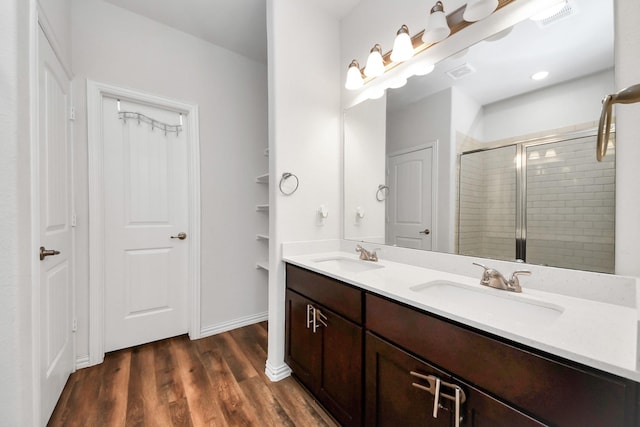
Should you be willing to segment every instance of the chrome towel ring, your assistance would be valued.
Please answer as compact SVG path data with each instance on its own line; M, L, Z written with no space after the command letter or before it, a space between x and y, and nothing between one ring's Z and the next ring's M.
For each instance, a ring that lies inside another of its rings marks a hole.
M279 184L279 188L282 193L287 196L291 195L297 191L299 185L299 181L298 177L294 174L289 172L284 172L280 180ZM288 180L292 184L287 185ZM295 182L295 184L292 183Z
M389 193L389 187L386 185L381 185L383 184L379 185L377 190L376 193L376 200L381 201L385 201Z

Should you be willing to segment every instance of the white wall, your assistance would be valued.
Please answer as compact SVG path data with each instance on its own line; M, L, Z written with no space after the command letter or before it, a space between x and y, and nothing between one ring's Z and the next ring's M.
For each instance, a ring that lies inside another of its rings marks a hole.
M402 108L389 112L387 116L387 153L392 153L405 149L437 141L438 159L437 186L439 190L437 196L437 241L433 242L433 248L438 251L453 252L454 201L455 173L455 147L452 147L452 93L451 89L447 89Z
M74 84L76 89L74 100L77 111L75 151L76 210L78 215L77 240L77 275L78 357L82 359L88 352L88 219L86 100L86 79L118 85L198 105L200 114L202 235L202 259L201 326L205 334L259 317L265 317L267 309L267 288L265 274L254 267L261 248L254 237L260 225L260 214L254 210L262 189L255 182L255 177L265 172L263 153L267 136L267 117L266 66L186 34L101 1L91 0L74 0L72 4Z
M269 300L269 352L267 364L267 373L271 379L281 379L290 372L284 363L284 266L281 254L281 243L288 241L332 239L340 236L341 153L340 52L338 20L309 3L296 0L269 0L267 4L269 63L269 134L271 189ZM291 172L298 176L300 183L297 192L289 196L282 195L278 189L278 183L283 172ZM316 211L321 204L327 207L329 215L323 225L318 224Z
M385 240L385 226L386 202L377 200L378 185L387 183L385 162L386 156L386 96L376 100L372 100L357 105L344 112L344 238L384 244ZM356 214L358 207L364 211L364 217L360 218Z
M48 31L47 36L59 59L68 72L71 68L72 45L71 34L71 0L37 0L40 13L40 22L47 30L51 29L53 31Z
M541 131L558 129L595 121L600 115L600 101L606 94L614 92L614 82L613 69L605 71L522 95L484 106L482 123L483 131L483 140L487 142L524 135L540 134Z
M32 5L22 0L9 0L0 3L0 94L0 171L0 256L2 260L0 266L0 426L7 427L32 424L31 353L31 303L30 246L31 242L29 198L30 194L29 121L29 42Z

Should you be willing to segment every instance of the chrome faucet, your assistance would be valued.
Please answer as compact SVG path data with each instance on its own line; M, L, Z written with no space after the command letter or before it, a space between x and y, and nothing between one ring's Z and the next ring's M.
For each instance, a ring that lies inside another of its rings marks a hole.
M376 262L378 261L378 257L375 251L370 252L363 248L361 245L357 244L355 250L360 253L360 259L363 260L371 261Z
M519 282L518 275L531 275L531 272L527 270L518 270L513 272L509 280L508 280L497 270L475 262L472 264L482 267L484 270L479 284L490 287L519 293L523 291Z

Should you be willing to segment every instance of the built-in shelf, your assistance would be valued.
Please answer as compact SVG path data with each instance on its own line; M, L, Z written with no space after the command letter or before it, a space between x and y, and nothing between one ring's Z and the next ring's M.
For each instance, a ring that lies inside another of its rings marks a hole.
M256 261L256 269L267 271L269 270L269 241L268 228L265 221L269 216L269 203L263 204L256 204L256 211L259 212L257 220L260 228L256 229L256 240L265 243L256 243L259 254ZM267 201L269 196L269 189L270 175L268 172L255 177L255 181L261 190L258 191L259 195L257 201ZM263 162L263 167L262 171L269 170L268 165L268 160ZM269 157L269 149L265 148L263 152L265 157Z

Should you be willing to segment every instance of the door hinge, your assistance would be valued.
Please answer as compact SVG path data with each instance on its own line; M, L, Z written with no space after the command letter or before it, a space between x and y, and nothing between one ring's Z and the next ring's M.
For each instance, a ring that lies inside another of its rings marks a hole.
M72 332L76 332L77 330L77 319L74 318L72 322Z
M72 227L76 227L77 225L77 216L74 212L71 217L71 225Z
M76 117L76 114L75 107L70 107L69 110L68 117L70 121L75 121Z

